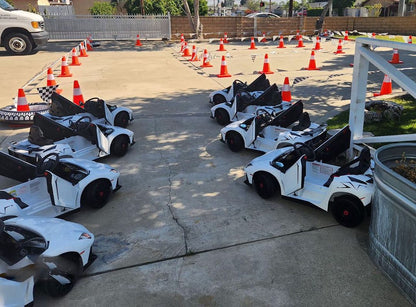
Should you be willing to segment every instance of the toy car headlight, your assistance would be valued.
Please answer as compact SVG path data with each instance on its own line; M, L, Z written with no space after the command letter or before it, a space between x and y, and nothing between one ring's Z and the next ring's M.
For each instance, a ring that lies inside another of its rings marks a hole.
M85 232L83 232L78 239L81 240L88 239L92 239L92 236L89 234Z
M115 169L111 169L110 172L116 173L120 173Z
M240 126L242 129L246 129L247 127L247 125L245 124L240 124Z
M247 164L246 167L246 168L252 166L253 164L251 162Z

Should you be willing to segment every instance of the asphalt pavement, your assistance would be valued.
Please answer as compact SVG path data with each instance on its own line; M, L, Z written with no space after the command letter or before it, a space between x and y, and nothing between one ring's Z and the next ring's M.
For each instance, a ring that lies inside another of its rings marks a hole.
M336 55L337 41L321 42L323 49L315 54L319 71L301 70L308 66L313 42L305 41L306 48L297 48L293 41L284 49L277 49L278 41L265 44L257 43L258 50L248 50L248 40L229 43L225 52L218 52L218 42L190 42L197 46L199 55L206 47L211 55L212 68L199 68L200 62L190 62L179 54L180 45L169 42L142 41L143 47L135 47L133 41L107 41L83 58L79 67L70 67L73 78L58 78L60 58L75 46L76 42L54 42L34 54L23 57L8 56L0 49L1 106L11 105L19 87L25 86L29 102L39 101L34 88L46 85L46 74L42 73L48 66L54 66L55 77L65 97L71 98L73 81L78 80L85 99L98 96L107 102L131 108L136 118L128 128L134 131L136 143L123 158L110 157L99 160L121 171L120 181L122 188L112 196L108 204L99 210L84 208L79 212L68 215L65 219L82 224L95 234L94 252L98 257L67 296L58 299L50 298L37 289L35 293L35 306L323 306L410 306L409 302L382 272L375 267L368 255L368 220L353 230L339 225L330 214L315 207L279 198L263 200L244 181L243 167L260 153L249 151L233 153L219 139L220 126L209 117L208 96L210 92L229 86L234 79L251 82L263 67L264 54L268 53L273 74L267 77L281 87L286 76L290 78L293 100L302 99L313 120L320 123L348 107L352 79L354 42L344 44L345 55ZM6 151L9 142L27 137L28 129L2 125L0 131L1 149ZM369 74L368 93L379 91L384 74L373 70ZM232 78L217 78L222 55L226 55L227 66ZM10 179L0 178L0 189L14 183ZM409 63L412 55L400 54L403 61ZM381 51L386 58L391 58L391 51ZM402 92L393 85L394 93Z

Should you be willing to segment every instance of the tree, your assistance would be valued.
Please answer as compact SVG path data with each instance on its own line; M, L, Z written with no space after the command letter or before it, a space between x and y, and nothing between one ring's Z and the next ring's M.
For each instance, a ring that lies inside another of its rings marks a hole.
M185 12L188 18L190 24L194 33L195 33L197 38L200 38L202 35L202 27L200 23L199 12L199 0L194 0L193 5L194 16L192 16L188 1L187 0L183 0L183 4L185 9Z
M94 2L92 7L89 10L90 14L93 15L114 15L116 11L116 8L108 2Z
M252 11L258 11L260 8L260 0L248 0L246 4L247 8Z
M174 16L181 15L183 11L182 9L181 0L127 0L124 6L128 14L142 14L142 9L146 15L156 15L158 14L165 15L169 13ZM143 2L143 7L141 6Z
M240 0L240 5L243 6L247 3L247 0Z

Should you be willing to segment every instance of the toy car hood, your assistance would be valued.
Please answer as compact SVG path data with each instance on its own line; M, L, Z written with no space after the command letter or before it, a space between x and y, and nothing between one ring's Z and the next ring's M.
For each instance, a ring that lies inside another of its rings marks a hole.
M4 222L7 225L14 225L30 230L39 234L43 236L45 240L50 242L51 246L55 242L59 242L59 244L65 244L69 241L78 240L81 234L88 233L91 237L91 239L95 239L94 238L93 234L88 231L85 227L79 224L74 223L55 218L49 218L37 216L26 216L22 217L18 217L10 219Z
M249 164L253 164L266 161L272 161L278 157L288 153L292 151L294 147L290 146L286 146L288 147L284 147L270 151L252 160Z
M76 165L85 169L89 171L92 170L96 171L103 170L107 171L109 170L113 170L118 173L118 171L114 170L112 167L106 164L92 161L84 159L68 158L61 158L60 161L70 163Z

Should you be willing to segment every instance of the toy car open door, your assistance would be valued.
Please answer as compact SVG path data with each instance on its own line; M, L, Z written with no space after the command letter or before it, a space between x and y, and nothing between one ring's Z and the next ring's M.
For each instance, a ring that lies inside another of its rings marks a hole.
M305 161L302 155L302 157L297 160L284 174L282 172L282 182L284 189L285 196L292 193L302 188L303 187L303 183L305 171Z
M48 171L46 176L48 181L48 185L52 190L53 204L57 206L68 207L66 208L76 209L80 207L80 204L78 200L79 189L74 187L72 183Z
M95 130L97 141L97 145L100 150L108 154L110 154L110 144L108 139L104 133L101 130L98 125L95 125Z

